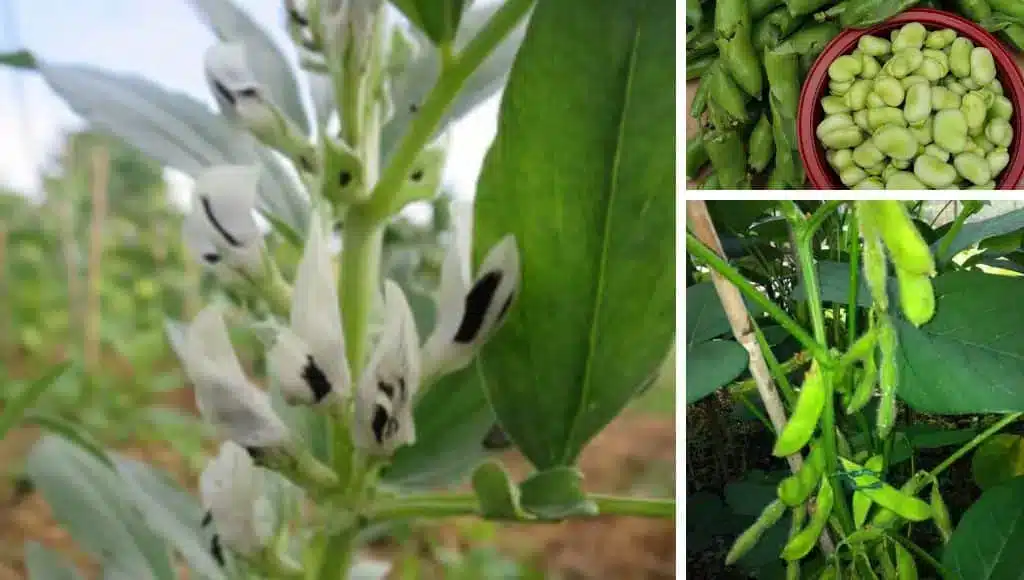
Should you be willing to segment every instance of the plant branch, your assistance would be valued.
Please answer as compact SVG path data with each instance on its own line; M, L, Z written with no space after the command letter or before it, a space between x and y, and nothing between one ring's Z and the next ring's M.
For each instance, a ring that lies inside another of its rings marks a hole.
M534 0L507 0L462 51L448 59L444 59L438 80L420 107L407 132L402 138L366 203L360 207L367 220L372 223L380 222L398 211L411 200L400 198L400 190L418 155L433 136L444 115L468 79L494 50L521 21L533 6Z
M946 254L949 248L969 217L978 211L977 207L972 204L965 203L958 214L950 228L943 237L940 242L936 255L937 260L944 263L947 259ZM953 257L949 255L949 260Z
M847 309L847 345L853 345L856 338L857 330L857 303L860 280L860 236L858 235L859 225L856 211L849 211L849 232L850 246L849 251L850 257L848 298Z
M465 516L475 516L482 517L478 500L473 494L426 494L406 495L384 501L371 507L365 514L370 521L382 521L421 518L435 518ZM599 494L594 494L587 497L598 505L599 516L609 515L660 518L672 518L675 513L675 501L671 499L623 497ZM522 518L514 521L527 522L536 522L531 518Z
M952 454L932 470L929 474L930 478L935 478L959 459L999 431L1024 416L1024 412L1016 412L1005 416L984 431L973 438Z

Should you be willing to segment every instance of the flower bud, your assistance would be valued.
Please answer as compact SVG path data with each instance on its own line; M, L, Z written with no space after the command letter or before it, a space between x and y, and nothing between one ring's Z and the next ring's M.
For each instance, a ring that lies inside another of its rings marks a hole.
M254 209L260 172L259 166L227 165L207 168L196 177L191 210L183 222L183 236L186 246L209 267L217 269L221 264L231 270L237 270L250 277L261 278L265 273L263 254L264 247L262 234L254 218Z
M218 456L211 461L201 475L199 484L202 503L206 511L205 525L212 523L217 527L211 543L211 553L219 563L224 564L223 545L243 556L254 556L269 546L274 532L274 511L264 492L264 473L255 466L251 457L240 447L231 441L223 442Z

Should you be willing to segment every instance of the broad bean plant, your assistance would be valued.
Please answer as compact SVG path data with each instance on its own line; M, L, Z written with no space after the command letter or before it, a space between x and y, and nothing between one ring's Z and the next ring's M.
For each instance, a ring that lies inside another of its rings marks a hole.
M191 321L168 321L168 335L194 390L201 417L218 433L219 449L199 476L199 505L143 465L93 446L70 447L65 439L45 438L29 458L29 471L66 526L84 533L83 509L115 531L75 534L87 550L101 559L109 577L166 578L175 552L201 577L331 578L382 577L388 566L353 559L368 535L395 520L464 515L525 523L612 514L671 517L673 501L587 494L576 460L586 443L653 381L674 349L672 3L665 0L602 3L513 0L489 4L450 0L288 0L285 4L288 32L311 91L306 96L287 58L241 7L227 0L194 0L193 5L219 37L201 64L220 115L197 102L138 78L36 60L30 64L92 125L122 138L154 158L195 177L191 208L182 227L182 240L220 289ZM448 124L502 87L507 77L498 131L477 187L472 249L449 238L436 292L425 293L390 276L381 259L386 227L407 205L436 197L449 150ZM517 447L537 471L516 483L499 463L485 458L506 439ZM77 470L104 488L71 509L61 480ZM261 345L263 365L247 369L236 350L243 339ZM302 249L295 272L279 266L274 251L285 244ZM465 480L471 471L472 494L434 491Z
M762 405L749 404L774 439L771 456L788 461L789 470L757 481L771 497L724 557L727 565L739 564L759 577L773 567L787 578L1003 578L1016 569L1012 557L990 544L1012 537L1021 518L1009 507L1020 500L1024 479L1005 449L1020 442L1020 435L999 432L1020 419L1024 407L1019 378L1009 361L1018 350L1008 316L1020 283L1016 265L1024 219L1021 210L968 222L985 204L963 200L953 220L940 227L924 215L922 202L865 200L816 202L740 202L715 206L710 202L691 202L687 249L696 266L708 268L725 314L717 321L713 312L688 323L688 401L695 401L749 369L752 379L732 384L729 394L750 404L744 382L755 382ZM973 504L957 496L955 510L947 505L950 467L970 454L974 479L984 492ZM716 292L707 281L688 288L690 307L709 304ZM789 336L796 354L782 363L775 355L783 341L772 330ZM768 559L750 552L778 525ZM787 261L796 270L791 284L782 283L776 267ZM952 415L971 415L970 428L951 429ZM731 327L737 343L711 339ZM946 446L956 448L939 460L925 454ZM743 249L733 243L742 230Z

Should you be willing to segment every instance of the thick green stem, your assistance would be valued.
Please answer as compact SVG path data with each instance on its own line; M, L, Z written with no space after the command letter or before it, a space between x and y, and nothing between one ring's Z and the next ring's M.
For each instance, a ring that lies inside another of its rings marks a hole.
M367 514L370 521L376 521L463 516L480 516L479 505L476 496L469 494L419 494L404 496L384 501L370 509ZM661 518L672 518L675 513L675 501L671 499L637 498L594 494L587 497L597 504L600 515L610 515Z
M534 0L507 0L503 5L461 52L444 60L438 80L420 107L407 132L402 138L364 208L366 217L372 222L380 222L400 209L412 199L400 199L399 192L420 152L434 135L443 117L470 76L520 22L533 6Z
M792 318L747 280L734 268L722 259L690 232L687 232L687 251L704 262L734 285L746 296L762 308L799 342L824 366L831 366L833 362L826 348L816 341Z
M848 301L846 314L847 320L847 344L852 345L856 339L857 329L857 304L860 279L859 262L861 249L857 217L857 212L849 211L848 229L850 244L849 250L850 258Z
M968 204L964 204L950 228L943 237L940 242L936 255L937 260L941 263L946 261L947 257L946 255L950 246L964 225L967 218L977 212L976 208Z

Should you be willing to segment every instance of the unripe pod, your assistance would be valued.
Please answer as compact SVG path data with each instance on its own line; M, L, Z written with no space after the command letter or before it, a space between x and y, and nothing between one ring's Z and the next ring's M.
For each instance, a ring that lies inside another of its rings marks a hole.
M913 274L897 267L897 278L899 286L901 306L906 318L918 328L932 319L935 313L935 300L934 291L931 280L928 275Z
M780 500L776 499L767 505L754 523L737 538L726 557L726 564L731 565L748 552L756 545L763 533L775 525L786 511L786 505Z
M862 201L862 206L867 211L861 211L861 219L869 220L872 226L882 238L895 266L916 274L934 274L935 268L934 259L928 246L914 224L904 205L900 201L887 200L883 201Z

